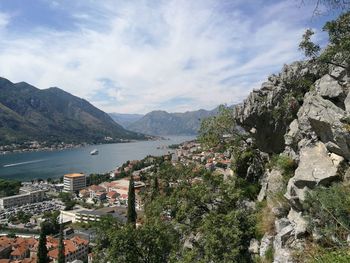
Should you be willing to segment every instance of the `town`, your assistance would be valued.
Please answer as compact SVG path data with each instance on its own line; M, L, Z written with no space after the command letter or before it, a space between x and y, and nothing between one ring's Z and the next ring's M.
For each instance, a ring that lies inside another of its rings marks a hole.
M161 157L148 156L141 160L128 161L113 171L103 175L75 173L63 175L63 180L54 181L50 180L42 181L23 182L18 194L0 198L0 222L3 235L0 239L0 263L13 262L23 263L36 262L36 258L38 246L38 238L42 224L53 219L53 225L59 224L64 226L64 232L65 258L66 262L92 262L95 233L91 227L92 223L99 222L103 217L111 216L124 225L127 221L127 209L130 181L132 177L135 191L135 207L137 211L137 217L136 228L143 224L144 197L143 193L149 186L147 178L152 176L163 162L168 161L174 166L178 164L200 166L212 172L221 174L225 176L233 176L233 172L230 168L231 160L231 152L218 153L211 150L203 150L200 144L195 141L189 141L169 148L176 148L171 152ZM54 231L47 238L48 256L52 262L57 262L58 252L58 231Z

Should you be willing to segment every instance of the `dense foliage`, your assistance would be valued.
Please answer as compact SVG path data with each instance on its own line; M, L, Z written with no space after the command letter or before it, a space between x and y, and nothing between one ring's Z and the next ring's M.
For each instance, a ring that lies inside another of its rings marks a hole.
M328 188L323 188L321 187L309 193L305 203L305 208L308 213L310 219L310 227L319 234L319 243L326 247L341 247L347 244L347 239L350 232L350 187L339 184L335 184Z
M249 262L250 258L247 250L250 240L254 234L254 217L252 211L244 204L241 189L238 189L235 177L224 180L223 176L213 174L195 166L187 166L181 165L173 166L169 163L164 163L154 178L149 178L151 187L144 195L146 204L144 222L142 227L135 229L129 226L122 226L114 227L113 233L109 227L107 232L102 222L98 230L104 232L99 240L98 244L109 244L104 247L99 247L99 252L110 258L130 262L214 262Z
M76 203L76 202L73 198L72 194L70 193L65 192L61 192L59 195L59 197L64 204L65 205L65 209L63 210L72 210L74 207Z
M303 38L299 46L304 52L306 57L310 58L317 63L322 64L333 65L337 66L344 67L350 62L350 12L347 12L339 16L336 20L327 22L323 28L324 31L328 33L329 40L327 45L322 51L319 45L312 42L310 37L315 33L310 29L308 29L303 36Z
M0 179L0 198L3 197L15 195L19 193L19 190L21 186L21 182L13 180L10 180Z
M128 201L127 218L127 222L135 227L136 225L137 216L136 209L136 200L135 193L134 180L132 175L129 182L128 195Z

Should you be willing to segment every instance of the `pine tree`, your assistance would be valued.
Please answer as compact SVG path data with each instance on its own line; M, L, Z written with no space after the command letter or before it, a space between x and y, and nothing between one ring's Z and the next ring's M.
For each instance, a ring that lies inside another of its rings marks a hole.
M38 249L37 254L37 263L48 263L49 261L48 255L48 251L46 245L47 242L46 237L46 232L44 227L42 227L39 239Z
M133 176L131 176L129 184L128 195L128 203L127 218L127 222L130 224L134 224L132 225L136 226L136 222L137 216L135 205L135 194L134 181Z
M65 263L65 254L64 239L63 230L63 226L61 223L60 228L59 244L58 249L58 263Z

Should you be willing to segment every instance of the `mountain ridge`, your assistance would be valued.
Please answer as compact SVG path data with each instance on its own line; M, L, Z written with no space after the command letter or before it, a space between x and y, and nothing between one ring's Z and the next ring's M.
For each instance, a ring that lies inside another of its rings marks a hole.
M168 135L196 135L200 127L201 121L206 118L215 115L217 112L217 108L211 110L206 110L202 109L195 111L187 111L183 113L179 112L172 113L162 110L158 110L152 111L146 114L138 120L126 126L126 128L132 131L146 134L151 135L163 136Z
M121 139L141 139L145 138L143 135L128 131L118 124L106 113L97 108L87 101L56 87L41 90L25 82L14 83L4 78L0 78L0 144L19 143L28 140L33 140L55 142L68 142L79 143L83 142L94 143L104 142L106 137L110 137L112 141L117 141Z

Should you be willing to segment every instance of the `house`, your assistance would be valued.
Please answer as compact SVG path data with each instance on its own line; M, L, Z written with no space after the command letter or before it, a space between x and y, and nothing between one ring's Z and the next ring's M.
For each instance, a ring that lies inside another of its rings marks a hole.
M65 260L67 262L73 262L77 260L87 261L88 257L88 252L89 248L88 247L89 243L87 240L80 238L76 236L70 239L64 240L64 244ZM48 253L49 258L55 263L59 262L58 261L58 255L59 251L58 246L48 252Z
M11 260L20 260L25 259L28 255L29 257L29 248L24 244L20 244L11 252L10 257Z

